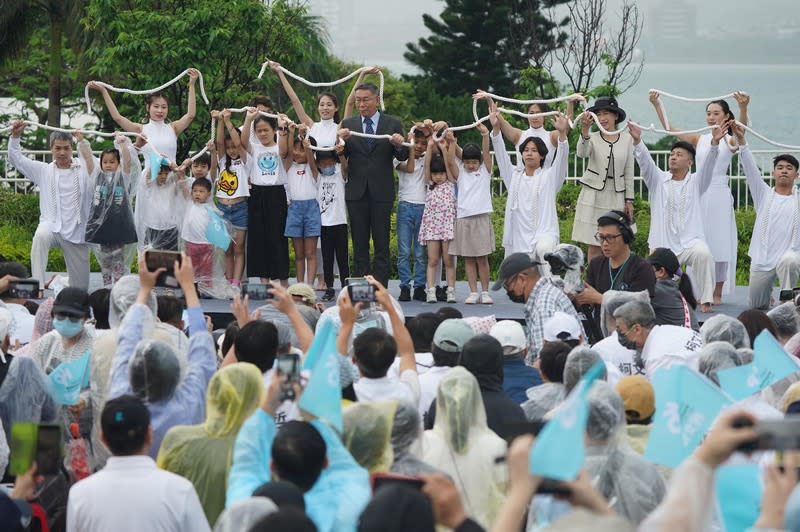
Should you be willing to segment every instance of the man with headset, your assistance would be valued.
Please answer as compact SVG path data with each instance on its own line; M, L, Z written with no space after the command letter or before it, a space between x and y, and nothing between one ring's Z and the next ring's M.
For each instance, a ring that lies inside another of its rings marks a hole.
M591 305L593 318L599 329L601 321L601 312L602 294L610 290L638 292L646 289L652 298L654 294L656 279L651 265L643 258L632 253L630 247L634 235L629 217L622 211L612 210L598 218L598 231L595 235L603 254L590 261L588 268L584 290L575 296L575 301L580 305Z

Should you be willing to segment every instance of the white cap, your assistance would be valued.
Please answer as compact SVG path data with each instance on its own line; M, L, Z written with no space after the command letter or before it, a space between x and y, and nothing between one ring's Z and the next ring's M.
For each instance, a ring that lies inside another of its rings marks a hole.
M503 320L498 322L491 328L490 335L499 341L503 349L505 354L512 354L521 352L526 348L527 344L525 333L521 324L512 320Z
M582 334L582 329L578 321L572 316L561 311L557 311L549 318L544 322L543 337L545 341L554 341L579 340Z

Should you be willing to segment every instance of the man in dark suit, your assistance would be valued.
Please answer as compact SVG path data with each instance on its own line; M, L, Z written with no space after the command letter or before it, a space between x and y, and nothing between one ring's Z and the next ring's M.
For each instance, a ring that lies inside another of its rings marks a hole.
M340 136L346 141L345 154L348 160L348 178L345 194L350 222L350 227L354 253L354 275L361 276L370 273L384 286L388 286L390 267L389 257L390 221L395 195L395 188L393 176L393 159L404 160L408 159L408 149L403 145L404 139L401 122L395 118L378 112L380 98L377 86L364 82L355 89L355 102L360 115L341 121ZM380 135L391 135L391 140L366 138L352 135L350 131ZM371 271L369 254L370 236L374 247L374 267Z

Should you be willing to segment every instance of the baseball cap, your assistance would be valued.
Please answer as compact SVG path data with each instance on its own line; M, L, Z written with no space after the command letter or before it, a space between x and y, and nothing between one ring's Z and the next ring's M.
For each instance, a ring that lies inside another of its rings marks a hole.
M313 304L316 303L316 296L314 291L312 287L305 283L296 283L288 287L288 293L293 296L300 297L305 302Z
M433 343L436 347L444 351L455 353L461 352L465 343L474 336L473 331L469 324L462 319L446 319L437 328L434 334Z
M491 288L494 291L499 290L509 278L526 270L533 266L541 265L541 263L532 259L531 256L525 253L513 253L504 259L500 266L498 273L498 278Z
M544 322L543 333L544 340L549 342L554 341L560 341L579 340L582 334L582 330L580 325L574 317L562 311L557 311L549 318Z
M60 291L56 297L53 305L52 314L65 314L71 316L81 317L90 315L90 310L89 295L87 291L77 287L67 286Z
M120 440L131 439L147 431L150 424L150 412L142 400L132 395L123 395L107 402L101 414L101 426L103 434L110 440Z
M504 354L508 355L518 353L524 350L527 344L524 330L521 324L512 320L503 320L498 322L491 328L490 335L497 339L503 348Z
M674 275L679 270L680 266L679 260L671 250L667 248L656 248L646 260L652 265L658 265L664 268L669 273Z
M616 388L623 401L627 421L632 422L645 420L651 417L655 411L655 399L654 388L648 379L640 375L634 375L630 376L626 376L617 383Z

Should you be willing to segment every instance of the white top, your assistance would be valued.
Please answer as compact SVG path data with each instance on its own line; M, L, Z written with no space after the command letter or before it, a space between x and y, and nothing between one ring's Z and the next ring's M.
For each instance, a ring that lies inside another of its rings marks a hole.
M176 159L177 155L177 136L172 126L162 121L157 121L152 120L142 125L142 134L147 137L147 142L160 154L165 155L167 159L177 163Z
M210 531L209 525L193 485L189 480L158 468L152 458L145 456L115 457L109 458L104 468L72 486L69 493L67 512L67 532L103 532L112 530L116 532L137 532L145 530L152 532L196 532Z
M393 399L406 401L413 405L418 406L420 397L420 384L417 374L412 370L406 370L401 375L399 379L388 376L376 379L362 378L353 383L354 391L359 402Z
M181 232L181 240L196 244L209 244L206 234L210 217L208 211L209 203L199 203L191 201L182 221Z
M457 217L462 218L494 212L491 199L490 180L490 175L484 163L481 163L477 171L471 172L467 171L463 165L463 161L458 161L459 174L457 180Z
M641 141L634 149L634 154L641 170L641 175L648 188L650 198L651 222L648 240L650 249L661 247L668 248L678 255L693 245L696 240L705 241L700 197L708 188L711 182L713 168L719 149L715 146L711 146L710 153L696 174L689 173L682 181L673 180L670 173L659 169L655 164L645 144Z
M713 175L712 186L719 186L728 187L728 173L730 164L733 154L727 142L729 137L727 136L720 141L720 148L727 146L727 149L720 149L713 170ZM699 170L700 165L704 163L710 152L712 144L711 145L712 133L701 134L698 140L696 147L696 168Z
M279 152L278 144L268 147L264 146L258 142L251 143L251 150L250 155L253 159L249 165L250 169L250 181L253 185L268 186L282 185L286 184L286 173Z
M180 226L183 213L191 202L186 196L186 192L191 190L187 179L178 182L175 173L171 172L166 183L162 185L158 184L157 180L152 180L149 174L145 175L141 181L138 189L134 212L137 228L137 232L142 233L145 227L161 230L174 228Z
M46 163L32 160L22 155L19 138L12 137L9 142L9 160L14 167L40 189L39 200L40 211L39 224L48 227L54 233L58 233L68 241L77 244L84 243L86 224L90 211L93 194L93 183L76 157L73 161L70 169L57 169L54 162Z
M609 336L592 345L592 349L596 351L603 359L607 364L611 364L618 369L621 374L625 376L636 375L646 375L646 371L642 368L637 368L635 361L636 351L623 347L618 340L617 332L613 331Z
M419 412L421 416L425 415L435 400L438 392L439 385L442 379L452 367L443 366L435 366L430 368L427 372L419 376L420 390Z
M275 423L279 426L290 421L301 419L300 412L296 401L286 400L276 409L274 419ZM271 369L263 374L263 379L265 388L269 386L271 382L274 369ZM308 374L303 376L308 378Z
M491 137L500 174L508 191L508 198L505 209L503 243L507 255L518 252L532 253L538 240L545 236L552 236L558 243L560 234L556 206L556 197L567 177L569 146L567 141L559 142L557 158L553 161L552 166L540 168L531 176L525 174L524 168L514 167L505 148L503 138L499 133Z
M287 171L288 189L290 201L297 201L317 199L317 185L313 177L308 164L293 163Z
M345 198L345 182L341 172L340 166L337 162L336 167L336 172L330 176L326 176L321 173L318 174L318 193L317 197L320 207L322 226L333 226L347 224L347 212Z
M334 146L337 140L337 136L338 124L333 121L333 119L326 119L313 123L308 132L308 136L315 139L317 147L329 147Z
M518 142L516 143L515 148L517 155L517 163L516 167L520 169L524 168L524 163L519 151L519 146L527 139L531 137L536 137L541 139L549 150L542 165L543 168L548 168L553 164L553 160L556 152L557 146L552 143L551 132L542 127L538 128L529 127L529 128L521 132Z
M426 196L426 185L424 179L424 156L414 159L415 167L413 172L409 173L397 169L398 181L399 181L398 200L416 204L425 204ZM400 164L406 164L394 158L393 164L395 168Z
M434 364L432 353L428 352L422 353L415 353L415 357L417 373L420 377L432 368ZM395 377L399 379L400 375L400 357L396 357L386 374L391 377Z
M4 303L0 302L0 306L4 306L12 315L12 322L8 330L8 334L10 338L10 342L12 349L18 339L22 346L31 341L35 320L35 316L31 315L28 309L22 305L13 303Z
M249 197L248 177L249 169L247 164L243 162L241 158L237 158L230 161L230 168L226 169L227 155L218 157L218 175L216 197L227 199L233 199L243 197Z
M670 325L657 325L650 331L641 353L645 366L646 375L651 379L657 369L663 367L669 367L674 364L687 364L691 369L698 370L698 353L703 345L700 333L686 327Z
M748 185L757 215L753 230L748 254L751 258L751 271L769 271L775 269L780 257L789 251L800 251L800 242L798 242L798 223L800 223L800 191L794 186L792 195L777 194L772 187L768 186L755 162L749 147L745 145L740 148L740 160L744 169Z

